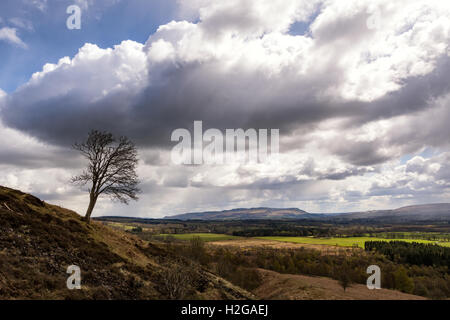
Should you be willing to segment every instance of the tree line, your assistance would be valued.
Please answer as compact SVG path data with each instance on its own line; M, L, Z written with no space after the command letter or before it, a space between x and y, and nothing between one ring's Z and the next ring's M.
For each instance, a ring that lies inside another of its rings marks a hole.
M286 274L296 274L328 277L339 281L344 290L354 283L365 284L368 276L366 270L369 265L378 265L381 269L381 282L382 288L391 289L435 299L450 299L450 275L447 266L410 265L394 259L375 250L362 251L356 250L351 253L342 251L335 254L324 254L318 250L302 248L298 249L286 249L256 248L244 251L230 247L218 248L211 246L206 247L200 238L193 238L190 242L182 241L170 242L166 244L168 251L175 255L184 257L200 264L204 267L241 287L250 291L259 286L262 280L259 276L256 267Z
M367 241L365 244L365 251L375 251L382 254L392 261L414 265L435 266L444 266L450 269L450 248L433 244L415 243L417 242L410 243L402 241L391 241L387 242L381 241Z

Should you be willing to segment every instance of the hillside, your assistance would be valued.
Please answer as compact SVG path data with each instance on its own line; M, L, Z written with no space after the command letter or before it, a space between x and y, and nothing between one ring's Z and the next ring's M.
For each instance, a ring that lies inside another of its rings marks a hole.
M272 219L277 219L281 220L286 219L303 219L315 217L318 217L319 215L310 214L297 208L287 208L283 209L275 208L267 208L242 208L229 210L200 212L188 213L171 216L166 216L165 219L192 220L235 220Z
M357 284L353 284L344 291L337 281L329 278L287 274L282 274L272 271L261 269L259 270L263 280L261 285L254 291L261 299L270 300L424 300L425 298L416 295L408 294L393 290L382 289L376 290L368 290L365 285Z
M157 299L180 298L209 299L242 299L253 298L251 294L231 284L227 281L187 261L171 256L162 247L142 241L129 234L109 228L98 222L92 222L89 226L75 212L46 203L33 196L8 188L0 187L0 299ZM76 265L81 268L82 290L68 290L66 286L68 276L66 272L68 265Z
M407 206L392 210L378 210L362 212L358 212L341 214L334 217L338 219L352 220L357 219L372 219L395 222L410 221L444 220L450 220L450 203L442 203L440 204L430 204Z
M142 240L129 233L108 227L98 220L87 225L77 213L57 206L48 204L31 195L0 186L0 299L254 299L258 298L267 299L416 299L417 297L390 290L370 291L362 285L355 285L345 293L334 279L283 274L259 269L262 277L262 281L251 293L216 275L217 271L213 262L211 269L196 263L189 256L177 254L181 244L166 244L159 242ZM68 265L76 265L81 268L82 290L68 290L66 286L68 276L66 272ZM240 252L253 248L256 244L248 243L250 247L245 247L245 241L235 240ZM241 287L242 278L234 279L220 273ZM327 250L326 254L335 255ZM229 243L223 246L232 247Z

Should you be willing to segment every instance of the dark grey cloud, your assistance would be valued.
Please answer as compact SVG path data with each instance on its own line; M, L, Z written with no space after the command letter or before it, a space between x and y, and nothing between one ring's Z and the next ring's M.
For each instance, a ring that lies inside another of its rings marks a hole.
M62 149L49 152L40 150L26 150L24 149L20 150L14 149L10 150L7 148L2 148L2 152L0 154L0 165L14 165L15 167L30 168L54 168L77 169L81 168L83 166L83 162L81 158L78 154L71 151Z
M67 146L80 139L92 128L107 130L130 136L143 146L171 146L170 135L175 128L192 129L193 120L203 120L204 128L279 128L282 134L288 134L293 130L304 127L313 129L315 124L327 119L338 118L346 118L346 127L356 127L368 122L421 111L431 107L430 102L449 91L450 58L442 59L439 66L431 75L406 81L401 90L373 102L336 102L318 98L317 88L327 87L335 79L307 79L296 79L284 82L280 87L281 78L265 79L256 73L247 74L222 74L215 72L213 66L202 66L195 64L175 68L168 73L160 83L148 86L143 92L133 96L121 91L94 102L88 101L81 93L74 90L63 95L29 101L26 97L28 89L22 89L8 97L7 105L2 111L2 118L9 126L19 129L50 143ZM347 140L346 146L335 151L344 155L353 164L368 165L381 162L387 159L376 154L378 145L353 147L349 145ZM304 90L296 90L297 85Z

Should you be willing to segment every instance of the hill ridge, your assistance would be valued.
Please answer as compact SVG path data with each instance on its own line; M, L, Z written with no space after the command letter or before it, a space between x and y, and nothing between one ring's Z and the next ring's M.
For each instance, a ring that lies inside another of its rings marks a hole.
M179 214L171 216L165 216L164 219L194 220L232 220L269 219L274 219L305 218L310 216L311 214L298 208L281 208L259 207L252 208L237 208L225 210L195 212Z
M272 219L286 220L291 219L319 219L342 220L365 219L372 219L415 220L450 219L450 203L432 203L430 204L424 204L404 206L395 209L373 210L354 212L329 213L325 214L321 213L310 213L304 210L297 208L275 208L267 207L239 208L223 210L184 213L164 217L163 219L186 220L240 220L263 219L271 220Z

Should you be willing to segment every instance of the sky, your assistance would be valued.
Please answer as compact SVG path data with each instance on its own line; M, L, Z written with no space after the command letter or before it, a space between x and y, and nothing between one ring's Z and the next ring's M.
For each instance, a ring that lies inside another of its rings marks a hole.
M84 213L88 200L87 192L69 184L70 177L81 172L87 162L70 147L74 142L83 140L90 129L107 130L116 135L125 135L137 143L139 151L140 200L126 206L101 197L92 216L117 215L156 218L186 212L252 207L295 207L311 212L338 212L394 208L415 204L450 202L450 48L450 2L426 0L257 0L154 0L2 0L0 6L0 184L34 194L46 201ZM279 129L280 141L278 161L192 165L176 165L171 159L171 133L178 128L191 129L196 120L202 121L204 129ZM68 29L66 8L75 3L81 10L81 29Z

